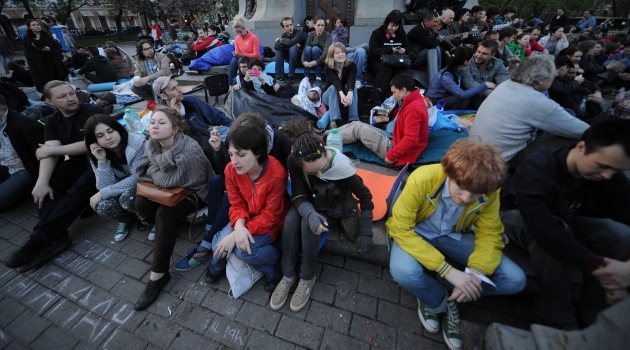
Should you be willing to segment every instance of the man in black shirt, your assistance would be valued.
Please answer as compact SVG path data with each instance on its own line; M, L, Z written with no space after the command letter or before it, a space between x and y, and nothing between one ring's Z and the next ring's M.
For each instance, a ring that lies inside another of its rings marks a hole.
M276 68L276 80L282 85L292 84L292 83L295 78L295 71L296 67L302 67L301 59L304 43L306 39L300 30L294 29L293 20L289 17L284 17L280 23L284 31L282 35L275 40L274 48L276 52L275 66ZM286 60L289 64L289 70L288 79L284 79L284 63Z
M52 80L44 86L43 94L47 101L57 108L57 113L47 119L44 134L44 143L35 153L40 162L39 174L32 192L33 198L39 209L39 219L27 241L21 247L10 254L4 262L7 267L18 268L18 272L25 272L51 259L71 245L67 229L89 203L89 198L96 192L94 172L89 167L86 155L87 150L84 140L84 124L87 119L96 114L103 114L104 110L98 105L80 104L72 87L65 81ZM64 161L66 155L69 159Z
M437 13L433 11L427 11L422 23L414 27L407 35L412 48L410 52L410 58L412 61L412 67L421 67L426 63L428 51L430 49L438 49L438 66L441 67L441 49L447 52L456 49L449 41L444 39L436 32L435 28L437 27L439 20Z
M626 260L630 253L630 182L623 172L630 169L630 120L607 119L594 124L586 131L575 146L556 149L542 148L525 159L519 166L514 176L508 181L508 191L516 194L519 209L503 212L501 216L507 234L512 242L528 250L540 288L532 305L532 311L544 323L557 327L574 328L579 324L571 300L571 277L576 272L583 272L579 317L584 323L592 323L597 312L606 307L606 291L592 273L606 264L607 259Z

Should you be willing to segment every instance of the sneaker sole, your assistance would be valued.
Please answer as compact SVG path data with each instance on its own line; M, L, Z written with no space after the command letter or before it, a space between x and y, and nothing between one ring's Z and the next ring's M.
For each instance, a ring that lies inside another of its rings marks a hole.
M189 263L187 268L181 268L176 265L175 267L174 265L174 270L182 272L188 271L202 264L207 260L208 260L208 258L204 258L206 259L200 260L194 259L199 262L191 267ZM190 260L189 258L188 261Z
M279 304L281 305L273 305L272 301L270 299L269 305L271 309L275 311L279 310L285 305L288 298L288 294L287 297Z
M443 332L442 331L443 338L445 342L445 343L450 350L462 350L463 348L463 344L459 347L455 347L451 345L451 344L447 338L446 334Z
M309 300L310 300L310 295L309 298L303 304L295 306L294 305L290 305L290 309L295 312L299 312L300 311L307 305Z
M119 242L123 240L127 237L129 232L127 231L125 234L121 235L115 235L114 240L115 242Z
M424 328L430 333L436 333L440 331L439 320L438 323L437 321L438 325L437 327L433 327L426 322L422 316L422 314L420 310L420 308L418 308L417 311L419 319Z

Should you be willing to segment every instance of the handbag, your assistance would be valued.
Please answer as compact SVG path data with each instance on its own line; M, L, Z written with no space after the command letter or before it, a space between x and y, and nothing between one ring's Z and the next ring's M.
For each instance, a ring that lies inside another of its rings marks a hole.
M241 260L233 253L227 257L226 275L230 286L228 293L228 296L232 298L237 299L251 288L263 275L261 272L256 270L246 263Z
M152 201L169 207L173 207L189 196L193 192L190 190L182 187L168 188L162 188L150 182L144 181L138 181L137 186L137 195L144 197Z
M397 68L411 68L411 60L408 55L391 53L389 54L385 54L381 56L382 61L384 66L388 67Z

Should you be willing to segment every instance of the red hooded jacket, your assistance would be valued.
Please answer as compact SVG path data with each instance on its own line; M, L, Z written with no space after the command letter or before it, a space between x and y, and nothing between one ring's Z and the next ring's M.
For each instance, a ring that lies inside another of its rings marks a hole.
M428 127L428 113L423 98L417 89L403 99L402 106L399 110L395 109L390 113L393 117L397 111L398 115L393 130L393 148L387 152L387 158L391 160L396 160L396 166L403 166L409 163L414 164L427 145L429 136Z

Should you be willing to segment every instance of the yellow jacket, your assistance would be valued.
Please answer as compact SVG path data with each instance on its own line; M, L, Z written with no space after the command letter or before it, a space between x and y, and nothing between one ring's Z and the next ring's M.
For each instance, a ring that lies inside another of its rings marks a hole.
M438 273L443 277L452 267L445 261L445 257L419 234L414 231L414 227L434 213L439 203L439 199L445 184L446 176L440 164L435 164L420 167L411 174L401 194L392 209L392 215L385 224L389 234L398 244L405 251L411 255L427 269ZM484 195L466 207L455 228L455 232L463 233L470 232L475 228L475 247L469 258L467 266L478 274L491 275L500 263L504 246L502 235L504 228L499 218L499 189L488 196Z

